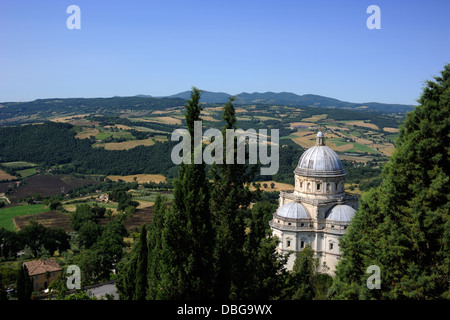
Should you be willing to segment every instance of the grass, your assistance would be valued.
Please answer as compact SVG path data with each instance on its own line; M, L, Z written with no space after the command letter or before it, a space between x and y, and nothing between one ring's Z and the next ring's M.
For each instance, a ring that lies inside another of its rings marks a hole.
M332 138L334 139L330 139L328 140L332 142L332 143L338 147L344 145L348 144L350 143L345 140L347 139L341 138Z
M372 153L376 154L379 153L368 146L356 143L353 144L354 147L351 149L347 150L347 152L355 152Z
M156 198L158 194L161 194L159 192L145 191L132 191L131 193L133 196L133 200L139 201L154 202L156 201ZM173 198L173 194L171 194L167 193L169 194L164 194L168 199L172 200Z
M117 138L122 137L129 140L133 139L133 137L130 132L120 130L122 131L116 131L112 132L106 131L101 132L94 137L99 140L104 140L109 137L113 137Z
M65 210L69 211L70 212L75 212L77 206L83 204L87 204L91 206L96 205L100 206L101 207L105 207L106 209L110 209L114 212L113 213L117 212L117 208L118 204L117 202L112 202L106 203L98 202L94 200L88 200L83 202L77 203L68 203L63 204ZM78 199L73 199L76 200Z
M26 178L27 178L37 173L36 169L34 168L27 168L29 169L25 169L18 171L15 172L18 174L20 174L21 177Z
M42 212L51 211L48 207L42 204L37 204L35 205L23 205L5 208L0 209L0 228L4 227L5 229L10 230L15 230L15 227L12 218L19 216L34 214Z
M38 165L36 164L31 163L27 162L21 161L16 161L14 162L10 162L2 163L3 166L10 168L15 168L30 167L34 167Z

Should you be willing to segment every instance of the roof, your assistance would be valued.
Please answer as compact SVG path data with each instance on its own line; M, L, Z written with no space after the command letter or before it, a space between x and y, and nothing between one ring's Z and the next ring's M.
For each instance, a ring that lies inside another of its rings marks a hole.
M356 210L351 207L347 205L339 205L339 204L335 206L329 211L328 212L326 216L326 220L336 221L341 222L350 222L352 219L354 215Z
M48 259L44 260L35 260L27 262L23 262L26 267L30 276L42 274L49 272L61 271L62 269L56 261L52 259Z
M310 219L310 217L307 211L304 206L300 203L293 201L295 202L290 202L284 205L278 209L276 213L279 217L295 219Z
M295 174L305 176L315 176L319 177L328 176L340 176L346 174L339 156L329 147L324 144L324 137L323 133L319 131L317 135L317 141L316 145L306 150L302 155L294 172Z

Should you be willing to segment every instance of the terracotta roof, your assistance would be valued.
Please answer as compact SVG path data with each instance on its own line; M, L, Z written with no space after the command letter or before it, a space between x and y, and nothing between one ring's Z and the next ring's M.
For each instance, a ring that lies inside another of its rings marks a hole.
M30 276L41 274L43 274L47 272L50 272L61 271L62 269L55 260L51 259L48 259L44 260L35 260L27 262L24 262L24 264L27 268L28 272Z

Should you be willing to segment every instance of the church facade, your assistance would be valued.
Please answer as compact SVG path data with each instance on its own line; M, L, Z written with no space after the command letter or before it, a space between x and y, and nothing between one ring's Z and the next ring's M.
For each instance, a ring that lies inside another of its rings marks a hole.
M306 150L301 157L294 172L295 186L293 192L281 191L279 198L279 206L270 223L273 234L279 238L278 251L282 253L293 253L289 257L286 267L291 271L296 257L295 253L299 252L309 244L314 251L321 265L325 264L328 268L328 273L333 274L336 266L341 255L339 247L339 240L346 231L358 207L358 196L345 194L344 183L346 174L339 157L332 149L325 145L323 133L319 131L316 138L316 145Z

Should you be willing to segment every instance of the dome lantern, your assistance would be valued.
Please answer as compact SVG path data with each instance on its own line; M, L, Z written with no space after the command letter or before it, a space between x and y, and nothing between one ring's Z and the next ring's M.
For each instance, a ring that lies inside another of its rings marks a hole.
M324 134L320 131L319 131L316 137L316 145L320 146L324 146L325 145L324 142Z

